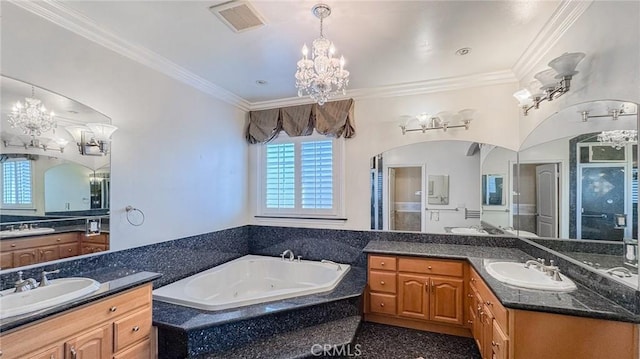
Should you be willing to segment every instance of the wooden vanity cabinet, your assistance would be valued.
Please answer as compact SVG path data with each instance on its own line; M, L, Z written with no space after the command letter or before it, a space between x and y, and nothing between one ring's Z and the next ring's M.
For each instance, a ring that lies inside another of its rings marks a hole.
M150 340L152 321L151 283L138 287L37 322L4 334L0 338L0 349L2 353L2 359L34 358L59 359L151 359L153 351Z
M452 334L469 335L464 322L464 294L465 262L450 260L440 260L412 257L369 255L368 289L368 307L365 316L367 320L377 322L421 329L427 329Z
M87 236L82 232L67 232L28 237L4 239L0 240L0 269L6 269L29 265L86 254L105 251L109 249L109 236L107 233L91 236Z
M486 359L505 359L509 358L509 339L508 334L509 325L508 318L509 312L502 305L475 270L471 267L468 292L473 304L468 306L469 311L468 316L473 317L472 322L472 333L482 357Z

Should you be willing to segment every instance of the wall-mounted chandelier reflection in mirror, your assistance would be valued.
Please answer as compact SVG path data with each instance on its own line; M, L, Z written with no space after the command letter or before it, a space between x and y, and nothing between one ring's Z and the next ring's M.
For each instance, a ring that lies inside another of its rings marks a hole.
M621 103L617 102L598 102L594 105L586 104L581 105L579 111L582 121L586 122L592 119L609 119L613 121L618 121L621 117L630 116L637 116L637 104L626 102ZM617 129L615 130L604 130L597 136L597 140L603 144L607 144L619 150L628 144L636 144L638 136L636 129Z
M529 111L533 109L538 109L540 104L545 101L551 101L560 97L569 91L572 77L577 74L576 67L586 55L580 52L575 53L566 53L552 60L548 64L549 68L539 72L534 75L535 80L532 81L529 86L514 93L514 97L518 100L521 107L522 107L524 116L527 116Z
M414 132L419 131L424 133L430 130L441 130L445 132L449 129L454 128L461 128L468 129L476 111L473 109L465 109L455 113L448 111L443 111L433 115L424 112L416 116L405 115L400 117L398 124L402 131L403 135L409 132Z
M86 106L55 93L24 82L2 76L2 94L1 105L3 126L0 135L4 148L18 148L36 153L44 151L52 151L64 153L68 144L73 141L77 144L81 155L104 155L108 153L111 136L116 129L105 116ZM63 128L68 131L59 131Z

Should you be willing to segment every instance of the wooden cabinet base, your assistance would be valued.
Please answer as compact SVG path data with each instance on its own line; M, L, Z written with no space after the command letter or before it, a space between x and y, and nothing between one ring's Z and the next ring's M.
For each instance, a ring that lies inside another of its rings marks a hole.
M439 324L418 319L414 320L406 318L402 318L394 317L372 313L366 313L364 317L365 321L383 324L414 329L458 336L467 337L472 337L471 332L467 327L451 326L443 324Z

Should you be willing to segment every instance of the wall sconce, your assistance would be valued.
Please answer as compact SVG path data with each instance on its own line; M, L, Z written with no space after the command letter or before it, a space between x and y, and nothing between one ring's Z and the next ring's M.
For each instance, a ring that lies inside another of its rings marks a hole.
M570 90L570 83L573 75L578 73L575 69L580 61L585 57L584 53L577 52L575 53L566 53L550 61L548 65L550 68L537 73L534 77L536 80L529 85L529 88L521 89L512 95L518 100L523 111L525 117L531 109L538 109L541 102L546 101L551 101L561 96Z
M403 136L407 132L421 131L423 133L429 130L434 130L441 129L445 132L451 128L463 128L468 129L475 113L475 109L465 109L458 112L457 114L447 111L440 112L435 115L431 115L426 113L422 113L416 116L410 116L406 115L400 117L399 123ZM417 121L419 127L407 128L415 121ZM451 123L462 121L462 124L451 125Z
M17 147L24 148L25 150L37 148L37 149L41 149L44 151L58 151L63 154L65 146L69 143L66 139L60 138L47 138L24 135L14 136L8 138L3 136L2 141L5 147ZM18 141L12 142L17 136ZM17 142L21 142L18 144Z
M117 130L117 127L112 125L101 123L89 123L84 126L77 125L64 127L73 137L78 147L80 154L97 156L106 155L109 151L111 135Z

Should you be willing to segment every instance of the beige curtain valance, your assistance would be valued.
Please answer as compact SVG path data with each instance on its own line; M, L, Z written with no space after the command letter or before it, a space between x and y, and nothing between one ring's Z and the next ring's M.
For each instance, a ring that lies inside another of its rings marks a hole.
M321 106L317 104L301 105L275 109L253 111L249 112L249 122L246 132L246 138L249 143L267 143L276 137L280 131L285 131L289 137L306 136L311 135L314 129L319 133L327 136L351 138L355 135L353 112L354 103L353 99L329 102Z

